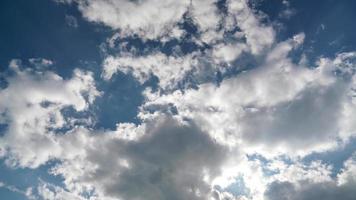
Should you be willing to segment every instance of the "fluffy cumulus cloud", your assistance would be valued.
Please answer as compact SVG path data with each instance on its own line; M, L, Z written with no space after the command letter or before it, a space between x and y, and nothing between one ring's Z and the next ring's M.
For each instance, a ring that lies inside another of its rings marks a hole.
M119 124L117 131L97 131L91 130L82 125L71 125L72 119L63 115L63 109L67 107L73 107L76 112L84 112L100 93L96 90L91 73L75 70L72 78L65 80L53 72L45 71L23 70L20 62L13 60L10 65L12 74L7 77L8 86L1 91L2 102L1 107L3 122L10 125L1 140L2 154L9 166L36 168L52 159L58 159L62 161L51 170L52 175L63 176L66 189L42 181L36 190L35 198L50 199L85 199L84 193L92 194L94 199L179 199L183 198L192 199L206 199L213 195L212 180L221 174L221 164L226 161L229 149L217 143L191 121L181 121L166 115L162 115L143 122L139 127L132 124ZM57 131L64 127L70 131Z
M269 46L273 43L275 33L271 26L264 25L259 21L260 16L252 9L248 5L247 0L229 0L225 2L226 11L222 11L217 5L222 2L215 0L196 0L166 1L162 2L155 0L132 1L128 0L112 1L114 0L54 0L61 3L71 3L76 4L85 18L90 21L103 24L121 32L122 36L137 35L146 39L156 39L174 32L180 23L184 20L185 14L196 24L198 29L202 34L201 41L211 42L223 39L222 35L224 31L231 31L237 27L241 30L241 34L245 37L253 53L259 53L264 47Z
M106 198L133 199L207 199L211 194L212 190L211 185L211 181L220 174L220 170L221 165L226 159L228 152L227 148L214 142L207 134L203 132L195 125L188 122L182 122L167 116L160 116L153 121L145 123L144 134L138 138L132 140L128 140L121 137L122 131L120 129L115 132L105 136L95 136L89 139L85 146L80 147L85 149L85 153L74 160L67 160L53 169L53 173L59 175L63 175L66 184L71 191L76 191L80 194L81 190L94 189L100 199Z
M277 180L269 184L268 188L264 195L268 199L274 200L285 199L295 200L298 199L302 200L321 199L338 199L349 200L354 199L356 194L354 189L356 185L355 166L355 158L351 158L345 162L345 165L341 173L337 175L336 179L332 179L326 176L324 180L315 179L314 176L295 181L294 182L289 180L281 181Z
M106 58L103 65L104 71L103 76L105 79L109 79L119 70L124 73L127 74L131 73L140 83L143 83L151 78L151 76L155 76L159 79L159 83L162 88L167 88L176 86L179 83L184 80L185 76L192 72L194 65L197 69L198 61L198 55L189 55L182 57L167 56L161 53L157 53L151 55L136 57L132 55L128 55L124 56L116 57L111 56Z
M199 34L194 38L194 44L200 46L204 44L211 46L211 50L207 50L202 53L197 51L186 55L169 55L159 52L149 52L148 55L142 55L138 56L132 52L122 52L117 55L112 55L106 58L103 63L104 71L104 77L109 80L113 75L119 71L126 73L132 73L141 83L147 80L152 75L158 77L162 89L171 89L184 83L189 85L191 81L200 83L204 82L217 71L224 72L230 68L237 67L230 64L235 61L244 53L255 55L260 55L274 43L275 39L275 33L272 27L261 23L259 19L263 18L248 6L248 2L242 0L240 1L225 1L226 11L219 10L217 1L191 1L185 12L189 20L193 21ZM188 34L190 32L177 25L171 28L171 32L174 33L180 29L180 33L184 33ZM148 30L142 32L142 38L151 36ZM178 40L183 34L171 34L172 37L179 36ZM159 24L159 20L149 20L150 22ZM126 37L115 35L114 38ZM184 20L182 15L179 20ZM226 34L230 34L227 40ZM101 14L107 13L96 11ZM162 16L162 19L169 19ZM168 39L161 39L165 42ZM83 11L84 16L87 12ZM141 1L142 4L147 1ZM101 1L92 1L95 2L103 2ZM147 23L151 27L155 27ZM161 33L162 37L165 34ZM167 30L161 28L160 30ZM141 28L146 26L140 26ZM223 66L228 65L228 67Z
M8 124L5 134L0 140L1 155L6 155L7 161L10 165L37 167L47 161L51 156L59 154L64 151L54 136L55 130L66 126L70 126L70 119L65 119L60 111L64 108L72 107L77 111L83 111L93 102L94 98L100 94L96 89L91 73L78 70L75 70L71 79L65 80L53 72L47 71L40 71L24 69L19 60L12 60L10 64L11 74L6 79L8 86L0 91L1 104L0 102L1 123Z
M171 29L179 22L183 15L187 10L190 4L189 0L176 1L172 0L167 1L151 0L138 1L122 0L76 0L72 1L59 1L61 2L78 4L79 9L87 20L94 22L101 23L115 29L120 29L124 35L129 34L136 34L148 38L154 38L159 37L165 34L169 34Z
M28 60L29 67L16 60L10 62L8 71L1 73L5 83L0 90L0 128L5 127L0 137L0 156L10 168L37 168L51 161L57 161L49 168L50 175L60 177L61 184L38 180L38 184L21 193L31 199L66 200L180 200L280 200L334 199L347 200L355 198L356 168L355 156L348 157L340 170L317 159L307 163L302 158L315 152L330 152L348 143L356 135L356 103L355 99L356 79L356 52L340 53L332 57L320 57L316 63L309 62L307 56L303 54L304 32L284 41L278 41L272 25L265 22L263 15L250 6L251 2L243 0L229 0L225 1L203 0L160 1L156 0L57 0L57 2L75 4L86 20L111 27L116 34L108 39L110 43L104 53L101 76L96 76L91 72L74 68L71 78L63 78L48 68L56 62L41 58ZM120 72L133 79L144 88L142 105L138 107L137 122L118 122L115 131L94 126L95 119L81 114L91 112L101 94L111 91L99 91L98 84L111 84L112 77ZM149 40L163 46L168 43L178 46L169 53L159 48L149 51L140 51L139 47L115 51L115 43L128 38L140 40L142 47ZM183 52L180 45L189 40L192 51ZM183 26L188 23L197 30L192 34ZM13 188L0 181L0 187ZM158 83L150 83L153 77Z
M248 144L249 147L256 146L256 148L265 147L270 153L272 149L283 152L289 149L294 152L306 153L310 150L324 150L331 147L338 137L346 141L355 132L349 129L346 124L352 124L349 114L354 113L354 100L352 95L354 86L354 73L348 69L349 59L355 57L354 53L339 54L335 59L322 59L313 67L309 67L302 64L294 64L288 56L291 50L299 46L301 34L293 39L279 44L266 55L266 59L260 67L254 69L225 80L219 85L208 83L200 85L198 89L192 89L161 95L147 92L148 100L142 109L142 116L154 115L151 108L167 106L176 107L178 116L192 118L198 121L200 125L211 133L214 138L223 143ZM342 73L342 76L335 74Z

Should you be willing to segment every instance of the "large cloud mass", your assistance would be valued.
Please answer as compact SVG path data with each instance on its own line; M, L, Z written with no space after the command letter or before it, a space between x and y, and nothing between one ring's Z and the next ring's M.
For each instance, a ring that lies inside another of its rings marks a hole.
M0 127L6 127L0 138L0 156L10 168L37 168L55 160L49 171L51 175L61 177L62 185L39 180L38 185L25 191L16 190L30 199L69 200L187 200L264 200L351 199L355 198L356 162L354 156L345 161L341 169L336 169L332 166L317 159L307 163L303 158L316 152L325 153L340 149L356 135L355 66L356 52L340 53L332 57L321 57L315 62L310 62L302 50L306 34L300 33L285 41L278 41L274 27L264 20L266 16L250 7L251 2L240 0L217 1L209 0L166 0L56 0L58 2L75 4L86 20L111 27L116 34L107 40L109 44L105 48L101 75L96 76L91 72L75 69L70 78L64 78L47 68L54 62L44 59L32 59L28 62L32 67L25 66L18 60L10 61L9 70L2 75L6 83L0 90ZM92 107L105 91L99 91L97 82L111 84L112 78L121 72L144 88L142 105L138 108L136 123L118 121L115 131L95 126L95 118L88 117ZM170 53L159 48L144 49L148 41L159 45L176 44ZM141 46L125 49L125 41L135 38ZM188 41L192 50L186 52L182 50L182 44ZM194 27L194 31L189 32L186 23ZM4 183L0 182L0 187L11 188Z

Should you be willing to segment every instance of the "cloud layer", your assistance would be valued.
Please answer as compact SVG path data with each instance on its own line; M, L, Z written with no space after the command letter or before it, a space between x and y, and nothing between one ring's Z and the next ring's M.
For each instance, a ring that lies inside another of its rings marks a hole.
M356 133L356 105L355 96L356 78L355 71L356 52L344 52L331 57L320 57L316 63L310 62L302 47L306 34L300 33L289 39L282 41L277 40L277 32L263 14L251 7L251 2L243 0L214 1L210 0L177 1L139 0L57 0L57 2L75 5L86 20L105 25L115 32L105 45L101 76L79 69L74 69L71 78L64 78L47 68L55 63L51 60L39 58L28 60L29 67L18 60L12 60L9 64L9 70L2 74L6 83L0 90L0 124L6 128L0 139L0 156L10 168L38 168L52 161L56 161L48 172L53 176L58 176L64 182L60 185L39 180L37 186L17 191L31 199L68 200L164 200L168 199L225 200L333 199L348 200L355 196L356 164L355 155L347 159L340 170L317 159L307 164L303 158L316 152L329 152L347 145ZM100 91L98 83L110 84L119 73L131 78L144 88L142 95L144 101L138 109L137 122L118 122L115 130L97 128L95 118L88 117L100 96L111 91ZM174 44L170 52L161 48L149 49L150 42L161 45ZM127 49L123 41L132 39L141 42L139 46ZM191 51L183 51L183 44L189 40ZM10 188L0 181L0 187Z

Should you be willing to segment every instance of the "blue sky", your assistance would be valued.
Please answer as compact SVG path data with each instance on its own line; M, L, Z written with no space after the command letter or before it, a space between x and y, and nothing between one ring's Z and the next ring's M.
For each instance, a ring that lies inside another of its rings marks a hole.
M122 0L5 0L0 3L0 131L0 199L97 200L163 200L167 199L262 200L353 199L356 195L356 123L356 74L356 29L354 25L356 2L349 0L340 1L274 0L144 0L140 1Z

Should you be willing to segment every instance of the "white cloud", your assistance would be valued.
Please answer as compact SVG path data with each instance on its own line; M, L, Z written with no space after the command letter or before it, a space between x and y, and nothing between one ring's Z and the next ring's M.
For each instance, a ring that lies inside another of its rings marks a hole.
M201 33L201 38L200 38L203 42L210 43L222 39L222 34L217 31L218 27L221 22L223 18L223 16L218 10L217 5L216 7L217 1L215 0L198 0L196 1L192 1L192 4L190 8L189 13L193 20L196 24L200 33Z
M162 1L156 0L131 1L127 0L75 0L74 2L78 3L79 9L87 20L104 24L114 29L120 29L123 35L127 35L136 34L143 38L154 39L169 33L172 28L180 21L183 15L187 10L190 1L188 0L177 1L173 0Z
M181 57L168 56L161 53L157 53L146 56L137 57L130 55L114 57L107 57L104 62L103 67L104 68L103 77L106 79L110 79L115 72L120 71L126 74L131 73L139 82L143 83L149 79L153 75L159 79L159 83L162 88L167 88L176 86L179 82L183 80L188 73L192 71L194 66L197 66L198 62L197 57L199 55L194 55L194 54Z
M315 179L314 176L309 176L311 177L301 175L293 174L293 176L302 177L300 180L296 181L292 179L281 181L277 180L269 184L268 188L265 193L265 199L270 200L288 199L293 200L301 200L324 199L329 200L333 199L337 199L348 200L354 199L356 193L354 189L356 185L355 168L355 160L351 158L345 162L345 167L343 171L339 173L336 179L331 178L330 176L324 175L326 178L325 180Z
M61 113L61 109L68 107L72 107L77 111L82 111L86 109L89 103L93 103L95 97L100 94L96 89L91 73L75 70L72 78L67 80L63 79L55 73L48 71L34 71L29 68L22 70L19 61L12 61L10 66L16 74L12 76L7 77L8 86L0 91L0 112L3 117L3 121L9 125L4 136L0 138L0 147L3 156L5 151L9 151L6 155L7 163L13 165L36 167L44 163L54 155L58 155L63 150L54 136L54 131L59 128L65 127L68 123Z
M87 20L92 22L101 23L119 31L121 36L128 36L137 35L142 39L156 39L160 38L164 41L166 37L179 37L183 34L177 34L178 23L183 21L183 15L187 13L196 25L201 36L200 40L207 43L213 43L223 40L223 31L229 31L239 26L253 54L259 54L267 47L271 46L274 41L274 31L272 27L259 22L260 18L253 9L249 8L247 0L231 0L227 1L227 13L222 13L217 8L218 0L193 0L195 1L185 0L178 1L170 0L166 1L152 0L135 1L125 0L56 0L57 2L66 3L71 3L76 2L80 11ZM219 30L219 26L222 26L222 30Z
M62 175L68 190L78 194L84 191L94 188L98 199L153 199L207 199L212 193L211 181L220 174L220 169L227 157L229 150L225 147L218 144L191 122L180 122L168 116L160 116L145 122L145 134L137 140L127 140L122 138L123 131L119 130L115 133L111 133L90 135L86 134L86 143L79 147L85 149L83 154L76 158L66 160L53 169L53 174Z
M149 79L153 75L159 79L159 85L164 89L173 89L183 82L188 80L192 81L187 84L199 84L210 80L215 74L217 70L224 72L227 68L221 67L223 63L232 68L239 68L232 63L243 53L258 55L263 55L275 41L275 33L271 26L263 25L260 21L260 16L253 11L248 5L246 1L242 0L240 1L227 1L227 13L223 14L218 10L216 1L194 1L186 8L189 15L196 25L201 36L194 39L197 45L202 45L204 42L212 45L212 50L206 50L203 52L196 51L187 55L166 55L160 52L152 52L146 55L137 56L131 52L127 52L122 49L118 55L107 56L103 63L103 75L105 79L109 79L118 71L126 73L132 73L134 77L142 83ZM146 32L147 27L156 27L152 23L159 23L160 20L170 20L164 17L152 20L142 14L133 13L137 17L144 17L150 22L145 22L137 25L142 31L141 39L153 36ZM145 1L139 3L125 2L119 9L124 9L126 3L135 5L132 9L140 8L153 6L155 2ZM237 26L242 30L232 35L230 39L224 39L224 32L235 31ZM170 28L171 32L179 32L173 35L182 36L182 31L172 22L169 23L174 26ZM89 6L96 5L106 4L110 1L97 0L83 5ZM305 37L302 33L294 38L295 43L301 43ZM109 47L113 47L113 41L122 36L116 33L109 41ZM92 12L101 15L109 15L110 12L100 12L93 8ZM167 38L161 38L160 42L165 42ZM118 15L126 15L117 10ZM114 20L113 12L109 18ZM105 10L105 5L99 8ZM120 20L115 20L119 24L121 24ZM169 5L165 9L171 9ZM162 35L157 33L155 37ZM176 19L173 21L178 21L182 19ZM166 29L159 28L161 31ZM126 9L128 13L130 9ZM131 23L128 19L127 23Z
M51 71L35 71L28 69L23 70L19 62L14 60L10 65L15 74L7 78L8 86L0 91L0 96L3 100L0 105L1 112L5 114L5 120L10 127L1 139L1 148L7 163L11 166L36 168L50 160L56 160L61 161L50 171L55 175L63 176L65 188L41 182L37 189L36 195L44 199L58 200L65 199L86 199L85 194L89 195L91 199L105 200L122 198L127 199L206 199L212 197L214 192L211 184L213 179L220 175L222 166L231 150L217 143L192 122L177 120L168 115L163 115L145 120L138 126L128 123L118 124L117 131L98 131L79 126L70 127L69 131L54 133L58 129L70 125L67 119L61 114L61 109L72 106L78 111L84 111L99 93L95 88L95 83L89 72L76 71L71 79L63 79Z
M204 129L220 142L232 144L236 144L265 149L273 149L284 154L288 149L295 153L305 153L315 150L322 151L333 146L338 138L347 139L355 130L348 128L347 134L342 130L350 126L340 126L344 123L351 125L349 118L354 108L354 99L348 95L352 92L353 82L334 73L340 69L346 71L344 76L354 76L352 71L346 69L352 53L347 58L343 53L332 60L322 58L317 67L311 68L294 64L288 56L289 52L300 44L303 34L291 40L278 44L266 57L264 64L257 68L238 75L229 79L225 79L219 86L211 83L201 84L198 89L190 89L182 92L176 91L170 94L163 95L146 93L148 100L142 108L141 117L146 118L152 114L151 110L155 110L163 105L170 105L177 108L178 116L192 118Z
M248 6L248 0L227 0L227 13L219 13L216 0L181 1L137 0L55 0L62 3L76 3L85 18L90 21L104 24L118 31L108 42L110 47L114 47L115 38L137 35L143 40L158 39L162 44L171 37L179 38L186 33L176 25L187 11L201 36L193 39L199 46L206 42L212 48L183 55L178 53L167 55L157 51L138 56L131 52L120 51L120 54L107 56L103 62L103 78L109 80L116 72L130 74L142 84L154 76L159 80L159 90L153 92L148 88L144 93L145 100L137 117L141 120L139 125L132 123L118 123L115 131L92 129L72 123L73 119L63 115L62 110L71 107L76 112L85 112L100 94L96 88L92 73L75 70L71 79L65 79L44 68L54 63L45 59L31 59L30 63L35 66L36 70L24 69L19 60L13 60L10 65L13 75L6 78L7 86L0 90L0 123L9 125L5 135L0 138L0 154L10 166L37 168L50 160L60 161L51 170L51 174L63 178L64 188L41 181L37 189L40 198L52 200L71 199L110 200L212 199L216 200L307 199L335 198L340 195L347 199L354 194L352 189L355 185L355 160L350 158L345 164L344 168L334 179L331 175L331 166L315 161L308 165L300 162L299 157L315 151L324 151L336 146L336 140L346 141L356 134L355 115L356 111L355 90L356 84L355 67L356 53L340 53L334 59L322 58L313 66L307 66L303 60L297 64L293 62L290 54L304 42L305 34L299 34L288 40L277 43L272 25L262 23L261 16ZM238 74L232 74L217 84L212 83L215 73L242 67L235 63L244 53L251 55L258 66ZM243 180L246 194L235 194L227 189L239 178ZM268 163L249 160L246 154L260 153L268 159ZM227 39L223 34L236 29L240 30ZM290 164L280 159L279 154L294 160ZM266 170L274 173L266 176Z
M242 43L237 43L235 44L221 44L214 46L214 48L212 54L213 58L214 58L216 63L224 62L225 63L229 63L233 61L238 58L241 54L242 53L247 50L246 47L246 45Z
M250 48L253 54L258 54L262 52L266 48L270 47L274 43L275 37L275 32L271 26L264 25L259 21L259 17L255 14L254 14L252 9L248 5L247 1L228 0L227 5L229 14L228 18L233 18L227 21L233 23L228 26L235 27L239 27L242 31L245 37L246 37L246 41Z
M118 124L118 131L97 131L78 126L71 127L69 131L57 134L53 131L68 125L68 122L61 112L62 108L72 106L78 111L83 111L94 99L99 94L90 73L76 71L71 79L65 80L52 72L41 72L30 70L22 70L17 61L11 64L16 73L7 79L9 85L0 92L2 101L0 108L5 114L9 129L1 139L1 148L6 151L4 155L7 162L11 166L36 168L50 160L56 160L61 161L50 171L55 175L63 176L65 188L40 181L36 195L44 199L57 200L71 199L75 200L86 199L85 193L92 199L108 200L121 198L128 199L172 199L176 198L193 199L207 199L213 195L212 180L220 174L221 167L227 158L229 150L225 147L217 143L192 122L184 122L165 115L143 121L141 125L137 126L128 123Z
M344 185L350 183L356 183L356 153L354 153L353 156L346 161L345 160L344 167L341 171L342 172L337 175L337 183L340 187L340 185Z
M53 185L45 182L44 181L40 181L40 184L37 189L39 197L44 200L84 200L84 198L82 197L71 193L58 186Z
M209 30L214 30L217 28L220 18L218 15L216 4L216 0L198 0L194 1L186 0L177 1L171 0L166 1L152 0L137 1L121 0L117 1L111 0L96 0L92 1L84 0L74 0L85 18L90 21L102 23L114 29L119 29L122 35L125 36L135 34L139 35L141 38L154 39L170 34L177 27L177 23L183 19L183 15L188 12L199 27L200 31L205 32ZM70 3L74 1L62 1L62 3Z

